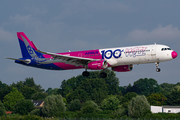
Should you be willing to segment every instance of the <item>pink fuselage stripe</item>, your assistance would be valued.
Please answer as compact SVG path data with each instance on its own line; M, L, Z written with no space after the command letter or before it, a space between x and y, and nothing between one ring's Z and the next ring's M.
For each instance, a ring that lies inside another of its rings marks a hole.
M99 50L89 50L85 51L80 51L72 52L58 53L57 54L65 55L78 57L87 58L98 59L102 59L102 57L100 53L99 54ZM55 65L63 69L67 69L65 70L70 69L74 69L83 68L82 66L78 66L62 63L58 62L60 63L52 63ZM43 57L48 58L54 58L49 55L43 55Z

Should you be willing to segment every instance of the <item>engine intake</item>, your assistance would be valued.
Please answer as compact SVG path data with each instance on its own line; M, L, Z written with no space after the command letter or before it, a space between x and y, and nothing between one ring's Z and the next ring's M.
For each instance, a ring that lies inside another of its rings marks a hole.
M127 72L132 70L133 69L133 65L132 64L130 65L124 65L113 67L112 68L113 71L122 72Z
M108 65L107 61L103 60L99 61L94 61L89 63L88 65L88 69L96 70L105 69L109 66Z

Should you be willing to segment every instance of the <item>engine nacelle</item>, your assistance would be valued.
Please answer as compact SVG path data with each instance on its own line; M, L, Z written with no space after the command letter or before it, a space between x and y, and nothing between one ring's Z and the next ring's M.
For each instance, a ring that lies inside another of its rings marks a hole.
M132 70L133 69L133 65L132 64L130 65L124 65L113 67L112 68L113 71L122 72L127 72Z
M99 61L94 61L89 63L88 65L88 69L96 70L105 69L109 66L108 65L107 61L103 60Z

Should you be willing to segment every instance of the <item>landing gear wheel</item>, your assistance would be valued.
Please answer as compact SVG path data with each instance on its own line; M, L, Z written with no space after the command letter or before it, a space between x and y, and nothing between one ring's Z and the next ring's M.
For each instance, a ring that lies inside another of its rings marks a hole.
M154 63L156 64L156 72L160 72L161 70L159 67L159 62Z
M84 71L82 74L83 76L88 77L89 76L89 72L88 71Z
M103 72L101 73L100 74L101 79L102 78L106 78L107 77L107 73Z
M159 72L162 70L160 68L156 68L156 71Z

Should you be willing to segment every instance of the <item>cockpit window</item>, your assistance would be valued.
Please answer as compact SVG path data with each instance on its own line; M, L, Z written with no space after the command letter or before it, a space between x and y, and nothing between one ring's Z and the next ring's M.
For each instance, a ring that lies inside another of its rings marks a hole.
M170 50L172 49L170 48L162 48L161 51Z

